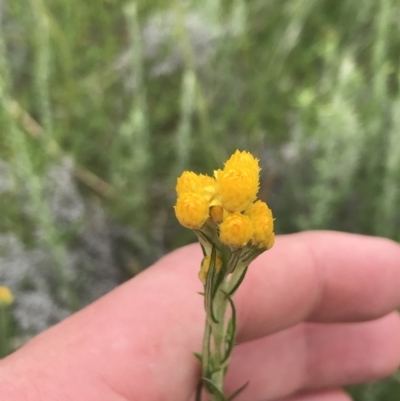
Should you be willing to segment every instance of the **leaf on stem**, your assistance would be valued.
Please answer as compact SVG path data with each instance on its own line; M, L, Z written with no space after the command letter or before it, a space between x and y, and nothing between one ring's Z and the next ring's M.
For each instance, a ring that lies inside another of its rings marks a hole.
M203 255L205 256L207 255L206 248L210 246L210 245L214 243L210 237L202 231L200 230L193 230L196 234L199 240L199 242L203 251Z
M246 388L249 383L250 382L246 382L246 383L234 392L226 401L231 401L235 398Z
M229 258L227 263L224 263L217 277L213 290L213 298L216 296L218 289L221 285L228 274L232 273L232 272L236 267L240 257L241 251L241 249L238 249L230 254Z
M206 252L205 248L201 242L199 240L199 243L201 247L203 255L204 256L206 256Z
M231 354L233 348L235 344L236 334L236 309L234 305L233 301L230 296L226 293L224 292L230 304L232 311L232 315L228 325L227 336L227 349L225 353L225 355L221 362L222 366L229 358Z
M242 282L243 281L248 269L248 266L246 266L239 278L237 282L234 285L232 289L228 292L227 296L229 297L233 295L236 291Z
M213 288L215 284L216 268L216 248L213 244L212 251L210 257L210 266L207 275L205 286L205 308L214 323L219 323L214 313L213 304L213 300L215 295L213 293Z
M241 256L243 249L244 248L240 248L235 251L231 253L230 257L227 264L228 266L228 274L233 272L235 269L241 257Z
M217 396L218 401L228 401L223 392L213 381L205 377L202 378L204 384L209 390L212 394Z

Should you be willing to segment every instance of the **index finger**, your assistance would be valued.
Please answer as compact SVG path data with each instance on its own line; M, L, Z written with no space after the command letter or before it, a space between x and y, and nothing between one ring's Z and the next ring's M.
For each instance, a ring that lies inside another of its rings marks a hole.
M280 236L273 248L254 261L247 276L237 294L240 329L240 341L257 338L293 325L304 320L316 322L341 322L371 320L384 315L397 308L400 303L400 245L387 239L337 232L318 232L314 231L291 235Z

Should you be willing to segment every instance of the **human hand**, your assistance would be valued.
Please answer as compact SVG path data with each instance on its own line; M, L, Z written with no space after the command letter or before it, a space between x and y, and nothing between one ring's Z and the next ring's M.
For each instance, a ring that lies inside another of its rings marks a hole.
M400 304L400 246L384 239L332 232L308 232L278 237L274 247L253 262L245 279L235 296L238 315L238 336L226 382L227 394L249 380L249 385L236 400L249 401L346 401L350 399L339 387L348 384L369 381L388 375L400 365L400 319L395 310ZM43 333L0 363L0 399L6 401L162 401L193 401L200 374L199 363L191 352L200 351L204 324L203 298L195 292L203 290L196 274L202 257L197 243L178 250L166 256L150 268L83 310Z

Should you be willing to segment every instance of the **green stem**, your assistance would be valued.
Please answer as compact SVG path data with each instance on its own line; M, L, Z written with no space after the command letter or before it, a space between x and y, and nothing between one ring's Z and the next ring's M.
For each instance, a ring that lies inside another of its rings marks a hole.
M204 335L203 339L202 358L202 377L207 377L208 375L209 358L210 352L210 343L212 327L208 320L209 319L206 319Z
M225 328L226 330L225 318L228 302L226 297L220 288L217 294L215 300L215 306L216 316L219 323L213 323L212 330L212 334L213 340L215 365L220 368L212 375L212 379L215 384L221 389L223 388L224 370L221 365L223 360L225 356Z
M3 358L8 355L9 351L9 344L8 331L9 317L8 319L9 312L8 307L3 305L0 305L0 359Z
M202 379L209 396L209 401L226 401L228 398L224 395L223 384L230 358L231 342L227 343L228 331L228 326L226 323L227 306L231 302L227 295L237 288L244 276L246 267L239 263L229 279L226 277L219 287L212 301L212 308L207 307L208 314L213 310L213 316L207 316L203 341L202 358ZM212 285L212 279L205 284ZM236 330L230 331L230 337ZM235 320L231 322L234 324Z

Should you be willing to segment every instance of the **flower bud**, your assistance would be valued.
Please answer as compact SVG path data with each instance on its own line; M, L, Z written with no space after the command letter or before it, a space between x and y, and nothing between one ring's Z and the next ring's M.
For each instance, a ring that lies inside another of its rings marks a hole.
M230 246L237 247L243 247L249 242L252 237L252 227L251 222L248 216L239 213L235 213L226 217L226 219L219 225L220 231L220 240L224 243Z
M175 208L176 217L182 226L192 229L197 229L201 228L206 221L209 216L209 203L205 198L198 194L188 192L190 193L184 193L178 197L177 202L174 208Z
M262 244L269 238L273 231L273 218L272 213L266 203L259 200L250 206L244 213L249 216L252 225L253 231L252 242L256 245Z

